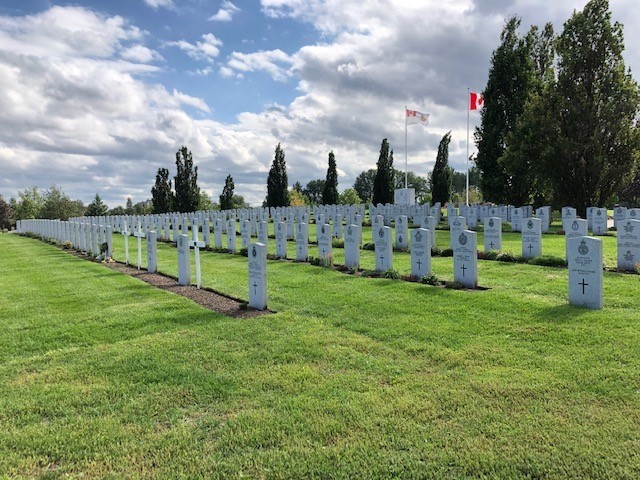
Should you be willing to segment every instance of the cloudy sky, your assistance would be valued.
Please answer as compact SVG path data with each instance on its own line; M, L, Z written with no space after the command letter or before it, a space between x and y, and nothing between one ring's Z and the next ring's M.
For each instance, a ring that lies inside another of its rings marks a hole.
M285 150L290 184L325 177L328 153L333 149L339 168L339 190L350 187L360 171L375 167L381 140L386 137L393 148L396 168L404 168L404 106L431 114L430 126L413 125L408 128L408 168L425 177L432 169L439 139L451 129L450 163L456 170L464 170L466 154L467 90L481 91L486 83L491 53L496 48L505 17L515 13L523 18L523 29L552 20L558 32L573 10L584 7L586 0L91 0L71 2L45 0L1 0L0 5L0 194L8 198L33 185L45 189L54 184L88 204L97 192L110 206L123 205L129 195L135 202L147 199L158 168L165 167L175 174L175 152L184 144L190 149L199 168L199 185L217 200L227 174L233 175L237 192L254 205L261 204L266 192L266 176L278 141ZM636 77L640 64L640 32L629 27L640 23L635 0L611 0L612 16L625 24L626 62ZM471 113L472 129L479 115Z

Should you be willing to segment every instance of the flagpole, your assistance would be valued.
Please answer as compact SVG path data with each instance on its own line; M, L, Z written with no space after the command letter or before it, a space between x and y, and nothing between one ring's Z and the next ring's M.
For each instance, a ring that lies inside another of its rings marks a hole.
M469 207L469 135L470 113L470 90L468 87L467 92L467 137L466 160L466 206Z
M408 188L408 179L407 168L408 163L407 158L408 158L407 147L407 107L405 104L405 116L404 114L405 120L405 189Z

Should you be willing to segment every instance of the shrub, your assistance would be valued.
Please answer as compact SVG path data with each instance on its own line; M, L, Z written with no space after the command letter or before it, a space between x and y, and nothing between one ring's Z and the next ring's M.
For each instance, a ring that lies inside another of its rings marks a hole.
M540 256L529 259L527 263L532 265L536 265L552 267L566 267L567 263L565 259L560 257L550 256Z
M453 255L453 250L450 248L446 248L442 250L440 255L443 257L452 257Z
M375 245L372 243L364 243L363 247L362 245L362 250L368 250L372 251L375 250Z
M397 270L393 269L389 269L389 270L382 272L381 275L382 278L393 279L399 279L400 275Z
M69 241L66 241L62 244L62 248L65 249L71 249L73 248L73 244Z
M344 248L344 240L335 238L335 239L332 240L332 246L335 248Z
M432 273L422 277L420 280L421 283L435 286L440 285L440 282L438 278Z
M517 260L516 256L513 253L509 252L501 252L496 256L496 260L502 262L515 263Z
M431 249L431 255L434 256L440 256L442 252L442 250L440 247L436 246L432 246Z
M248 247L243 247L245 248L241 248L238 253L243 256L246 257L248 257Z

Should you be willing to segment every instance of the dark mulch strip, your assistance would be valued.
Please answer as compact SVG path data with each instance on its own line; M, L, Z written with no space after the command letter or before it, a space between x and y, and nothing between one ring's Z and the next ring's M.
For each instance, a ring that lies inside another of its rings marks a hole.
M173 277L158 273L150 273L145 270L139 270L135 267L114 261L100 262L110 268L120 273L134 277L160 289L172 292L190 299L196 303L215 312L234 318L252 318L276 312L269 310L261 311L248 307L246 302L219 293L205 287L198 289L195 285L183 286L177 284L177 279ZM92 261L97 261L91 257L75 251L70 250L71 253L81 258Z

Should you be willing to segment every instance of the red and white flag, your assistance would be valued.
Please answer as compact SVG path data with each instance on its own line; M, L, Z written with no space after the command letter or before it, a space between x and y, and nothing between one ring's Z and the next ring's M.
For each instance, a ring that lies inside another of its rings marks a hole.
M484 105L483 95L480 93L470 92L470 110L475 110L482 109Z
M406 121L407 125L414 124L421 124L426 127L429 123L429 114L422 113L414 110L410 110L406 109Z

